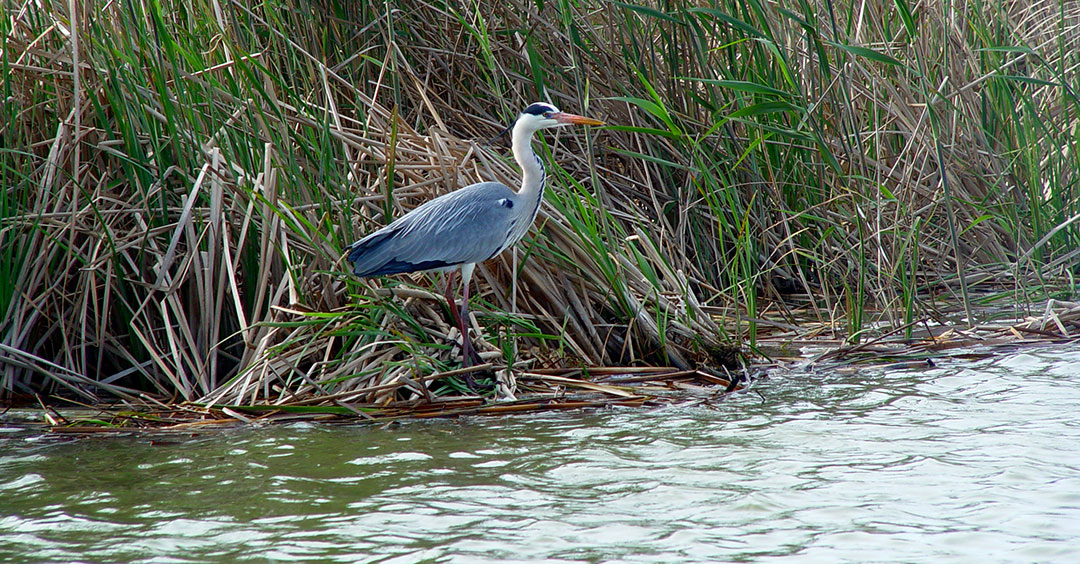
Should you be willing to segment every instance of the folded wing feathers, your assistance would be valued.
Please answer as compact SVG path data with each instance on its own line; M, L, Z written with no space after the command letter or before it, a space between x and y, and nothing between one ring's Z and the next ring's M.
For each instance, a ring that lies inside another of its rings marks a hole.
M515 195L506 185L491 182L476 184L431 200L390 224L347 247L347 256L356 275L366 277L445 268L488 259L503 247L515 210L499 202Z

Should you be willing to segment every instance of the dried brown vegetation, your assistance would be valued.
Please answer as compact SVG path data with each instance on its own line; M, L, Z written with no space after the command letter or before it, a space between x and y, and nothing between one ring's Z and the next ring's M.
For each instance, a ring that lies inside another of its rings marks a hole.
M619 127L546 137L553 183L536 228L518 248L480 266L476 330L489 361L531 370L551 365L671 364L686 368L714 365L721 344L756 342L760 319L795 325L799 310L831 336L852 340L870 329L909 327L951 300L975 311L974 285L1006 289L1005 300L1022 304L1059 290L1080 262L1076 179L1080 7L1046 3L952 4L888 2L806 5L799 14L778 4L738 0L687 9L661 3L639 8L609 2L535 3L318 3L314 6L208 0L153 3L4 1L0 221L0 388L7 394L61 391L82 396L161 397L217 403L287 403L312 394L347 394L360 403L425 392L413 384L454 367L456 334L427 276L360 283L344 275L341 247L433 195L484 179L516 184L516 171L503 148L486 144L527 102L545 98L573 112L589 112Z

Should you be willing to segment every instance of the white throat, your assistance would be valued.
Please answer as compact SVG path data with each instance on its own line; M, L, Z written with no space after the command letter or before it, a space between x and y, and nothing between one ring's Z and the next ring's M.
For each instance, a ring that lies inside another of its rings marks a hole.
M545 171L542 162L533 150L531 144L535 130L528 126L524 122L519 120L512 130L512 148L514 156L522 171L522 186L518 193L523 199L531 204L535 200L538 206L544 189Z

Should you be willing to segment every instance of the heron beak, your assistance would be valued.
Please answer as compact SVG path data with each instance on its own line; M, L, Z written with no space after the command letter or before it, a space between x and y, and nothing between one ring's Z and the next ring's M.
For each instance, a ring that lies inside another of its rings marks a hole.
M559 124L573 125L592 125L594 126L605 125L605 122L591 118L578 115L560 112L555 114L553 117Z

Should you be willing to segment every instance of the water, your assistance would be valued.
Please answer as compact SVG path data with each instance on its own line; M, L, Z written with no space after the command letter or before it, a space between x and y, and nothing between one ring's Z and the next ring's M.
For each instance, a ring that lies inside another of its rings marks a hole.
M881 561L1076 562L1080 549L1080 352L1033 349L982 361L947 360L932 370L870 370L777 376L712 407L617 410L415 423L388 428L296 424L180 437L93 438L62 442L7 428L0 439L0 561L65 562L534 562Z

